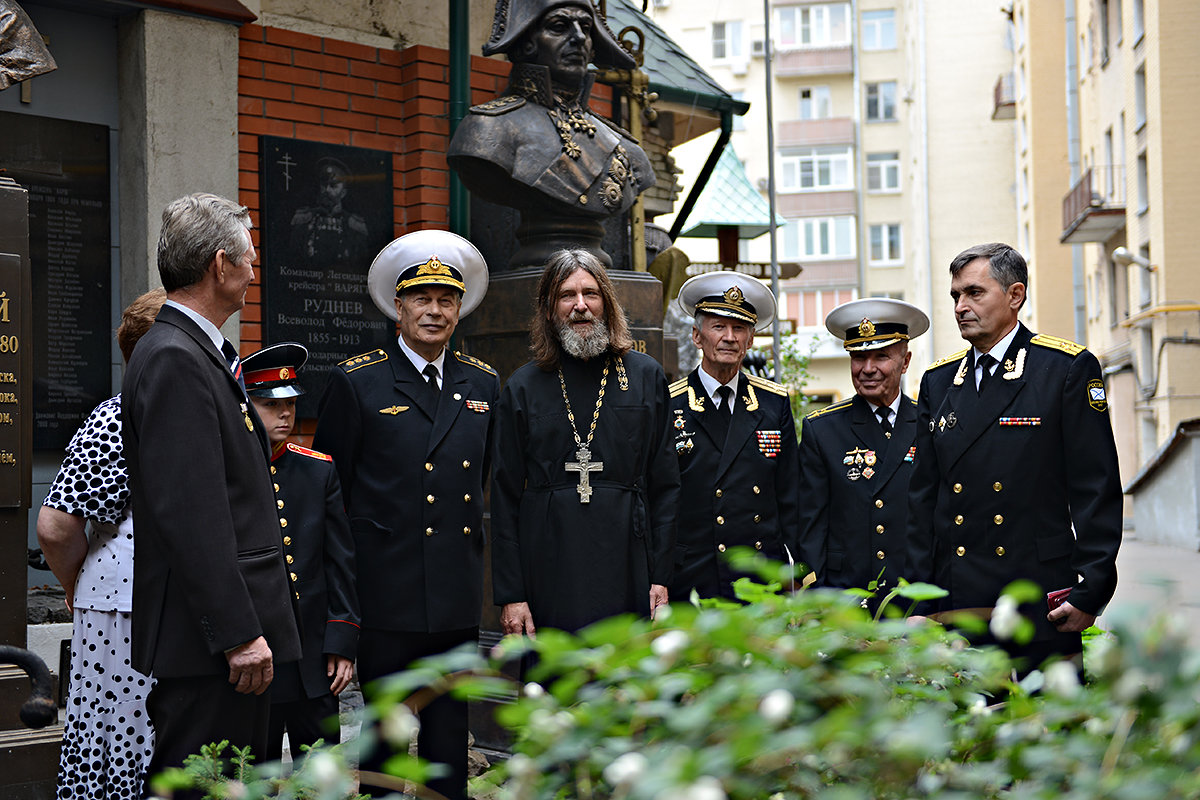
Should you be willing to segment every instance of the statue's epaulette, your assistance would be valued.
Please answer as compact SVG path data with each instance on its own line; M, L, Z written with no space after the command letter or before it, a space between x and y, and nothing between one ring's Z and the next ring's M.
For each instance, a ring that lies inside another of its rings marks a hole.
M471 113L489 116L498 116L520 108L527 102L525 98L517 95L505 95L470 108Z
M749 383L757 388L785 397L789 397L789 391L787 387L775 382L752 374L746 373Z
M617 123L598 114L593 114L622 137L636 144L640 144L639 140L635 139L630 131L622 127Z
M454 354L460 362L473 366L494 376L498 375L497 371L487 363L472 356L454 350Z
M1073 357L1077 356L1086 349L1083 345L1061 338L1043 334L1036 334L1031 338L1031 343L1040 346L1061 351Z
M967 355L969 348L967 348L960 351L935 362L928 367L929 371L949 364L958 362Z
M382 363L388 360L388 355L383 349L377 349L372 351L354 356L339 362L338 366L343 368L348 373L365 366L373 364Z
M327 454L300 446L289 441L286 446L290 452L316 459L330 462L333 460L331 456Z
M849 398L817 410L806 415L805 419L814 419L821 416L850 408L853 402L853 398Z
M686 392L688 384L688 378L684 377L674 382L669 385L669 395L673 398Z

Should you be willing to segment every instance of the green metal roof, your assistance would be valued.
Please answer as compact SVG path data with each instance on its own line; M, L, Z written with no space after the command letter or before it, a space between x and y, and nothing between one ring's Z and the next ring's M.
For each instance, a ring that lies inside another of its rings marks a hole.
M696 221L691 227L682 232L682 236L715 238L719 227L738 226L740 239L753 239L769 230L770 213L768 203L752 185L730 143L723 151L689 218ZM776 226L785 225L785 220L776 214Z
M714 111L743 115L749 110L749 103L734 98L722 87L651 19L627 0L607 0L607 24L617 34L626 27L633 26L641 30L645 35L643 70L649 75L651 91L657 92L663 101L683 103Z

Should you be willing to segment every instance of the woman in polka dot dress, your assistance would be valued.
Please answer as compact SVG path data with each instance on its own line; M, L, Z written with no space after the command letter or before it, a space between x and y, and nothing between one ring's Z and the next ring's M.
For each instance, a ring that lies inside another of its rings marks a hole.
M72 438L61 468L43 504L37 523L38 540L54 573L64 587L74 621L66 723L59 768L57 800L133 800L142 796L144 772L152 751L153 737L144 705L154 680L134 670L130 663L133 560L133 527L130 493L122 446L119 394L99 405ZM166 296L160 288L138 298L125 311L116 336L126 361L140 336L148 330Z

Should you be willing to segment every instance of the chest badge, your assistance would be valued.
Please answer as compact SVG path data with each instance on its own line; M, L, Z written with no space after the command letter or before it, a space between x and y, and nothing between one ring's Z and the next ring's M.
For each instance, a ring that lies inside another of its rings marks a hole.
M246 403L241 403L240 408L244 416L244 422L249 432L254 432L254 425L248 413L248 407Z
M847 478L852 481L856 481L861 478L871 479L875 473L874 466L877 462L877 456L875 451L856 447L852 450L846 452L843 458L843 464L849 467L847 474Z
M776 458L781 449L782 437L781 431L777 430L756 430L756 435L759 448L761 453L768 458Z
M383 408L379 410L379 414L386 414L394 416L406 411L411 407L407 406L402 406L394 405L387 408Z
M682 456L688 454L693 450L694 444L692 440L694 433L686 431L686 421L680 408L674 411L675 417L672 423L672 427L677 431L675 443L675 448L677 455Z
M489 402L469 399L465 401L465 405L473 412L482 414L488 412L490 408Z

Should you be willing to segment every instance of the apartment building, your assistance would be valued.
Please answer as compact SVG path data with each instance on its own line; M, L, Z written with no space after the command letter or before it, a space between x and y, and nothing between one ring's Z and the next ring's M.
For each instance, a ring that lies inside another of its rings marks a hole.
M787 222L777 235L778 260L802 265L798 277L781 282L780 308L789 329L815 340L808 392L824 399L840 399L852 393L844 350L823 330L824 315L837 304L862 296L885 295L907 300L929 310L935 321L933 333L914 344L914 362L905 390L915 392L921 370L933 360L962 346L949 308L946 266L957 251L978 241L1015 238L1014 125L993 122L992 94L997 75L1012 68L1011 37L1006 17L985 0L856 0L852 2L770 1L771 48L767 47L763 4L715 0L654 0L650 14L720 83L752 107L731 136L751 182L766 195L768 178L766 53L773 51L770 92L773 101L776 210ZM685 185L692 178L710 140L675 150ZM766 236L742 243L742 261L769 261L771 244ZM715 242L687 239L679 243L696 261L715 258Z

